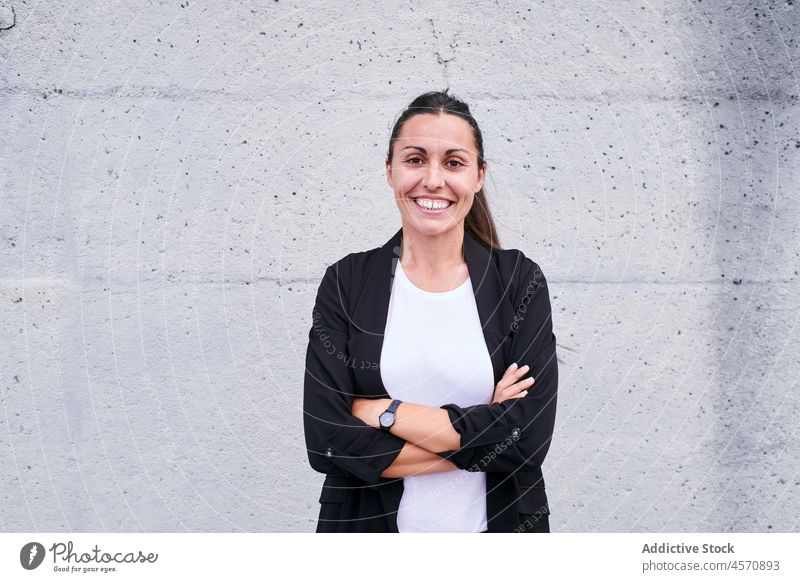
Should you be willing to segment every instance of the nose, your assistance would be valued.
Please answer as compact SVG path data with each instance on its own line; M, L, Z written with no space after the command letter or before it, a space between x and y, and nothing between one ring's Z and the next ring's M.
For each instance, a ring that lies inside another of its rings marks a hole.
M429 164L424 180L426 188L430 190L436 190L442 187L444 180L443 178L444 174L441 168L436 164Z

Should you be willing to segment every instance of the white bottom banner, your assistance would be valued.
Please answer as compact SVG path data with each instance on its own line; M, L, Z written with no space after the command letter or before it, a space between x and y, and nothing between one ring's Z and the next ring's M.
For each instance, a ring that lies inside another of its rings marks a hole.
M800 534L553 534L526 536L507 534L302 534L181 533L120 534L0 533L0 580L164 580L224 578L230 580L300 580L312 576L315 581L339 581L368 578L379 581L408 581L411 575L421 582L437 577L487 581L502 576L510 580L533 579L562 580L568 577L584 580L613 576L613 580L800 580L797 558Z

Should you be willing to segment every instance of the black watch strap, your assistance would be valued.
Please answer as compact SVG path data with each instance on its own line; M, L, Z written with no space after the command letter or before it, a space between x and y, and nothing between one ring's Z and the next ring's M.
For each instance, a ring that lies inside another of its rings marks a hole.
M387 411L392 413L395 414L397 410L402 401L398 399L394 399L390 404L388 408L387 407Z

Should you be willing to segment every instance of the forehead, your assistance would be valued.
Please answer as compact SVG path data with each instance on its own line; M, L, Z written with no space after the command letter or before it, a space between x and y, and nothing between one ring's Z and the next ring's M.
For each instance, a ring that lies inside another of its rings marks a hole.
M404 146L409 145L421 145L429 151L444 150L455 147L460 147L473 152L475 147L472 129L468 122L458 116L450 114L426 114L414 115L406 121L398 137L398 145Z

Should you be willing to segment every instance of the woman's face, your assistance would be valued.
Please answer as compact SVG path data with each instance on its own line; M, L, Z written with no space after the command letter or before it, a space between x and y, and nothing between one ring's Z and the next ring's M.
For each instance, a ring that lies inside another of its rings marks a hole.
M473 203L475 193L482 187L486 166L478 167L477 154L471 127L464 119L451 114L426 114L414 115L406 121L394 145L392 165L386 160L388 182L394 191L396 202L403 218L403 226L412 228L425 235L438 235L462 224Z

